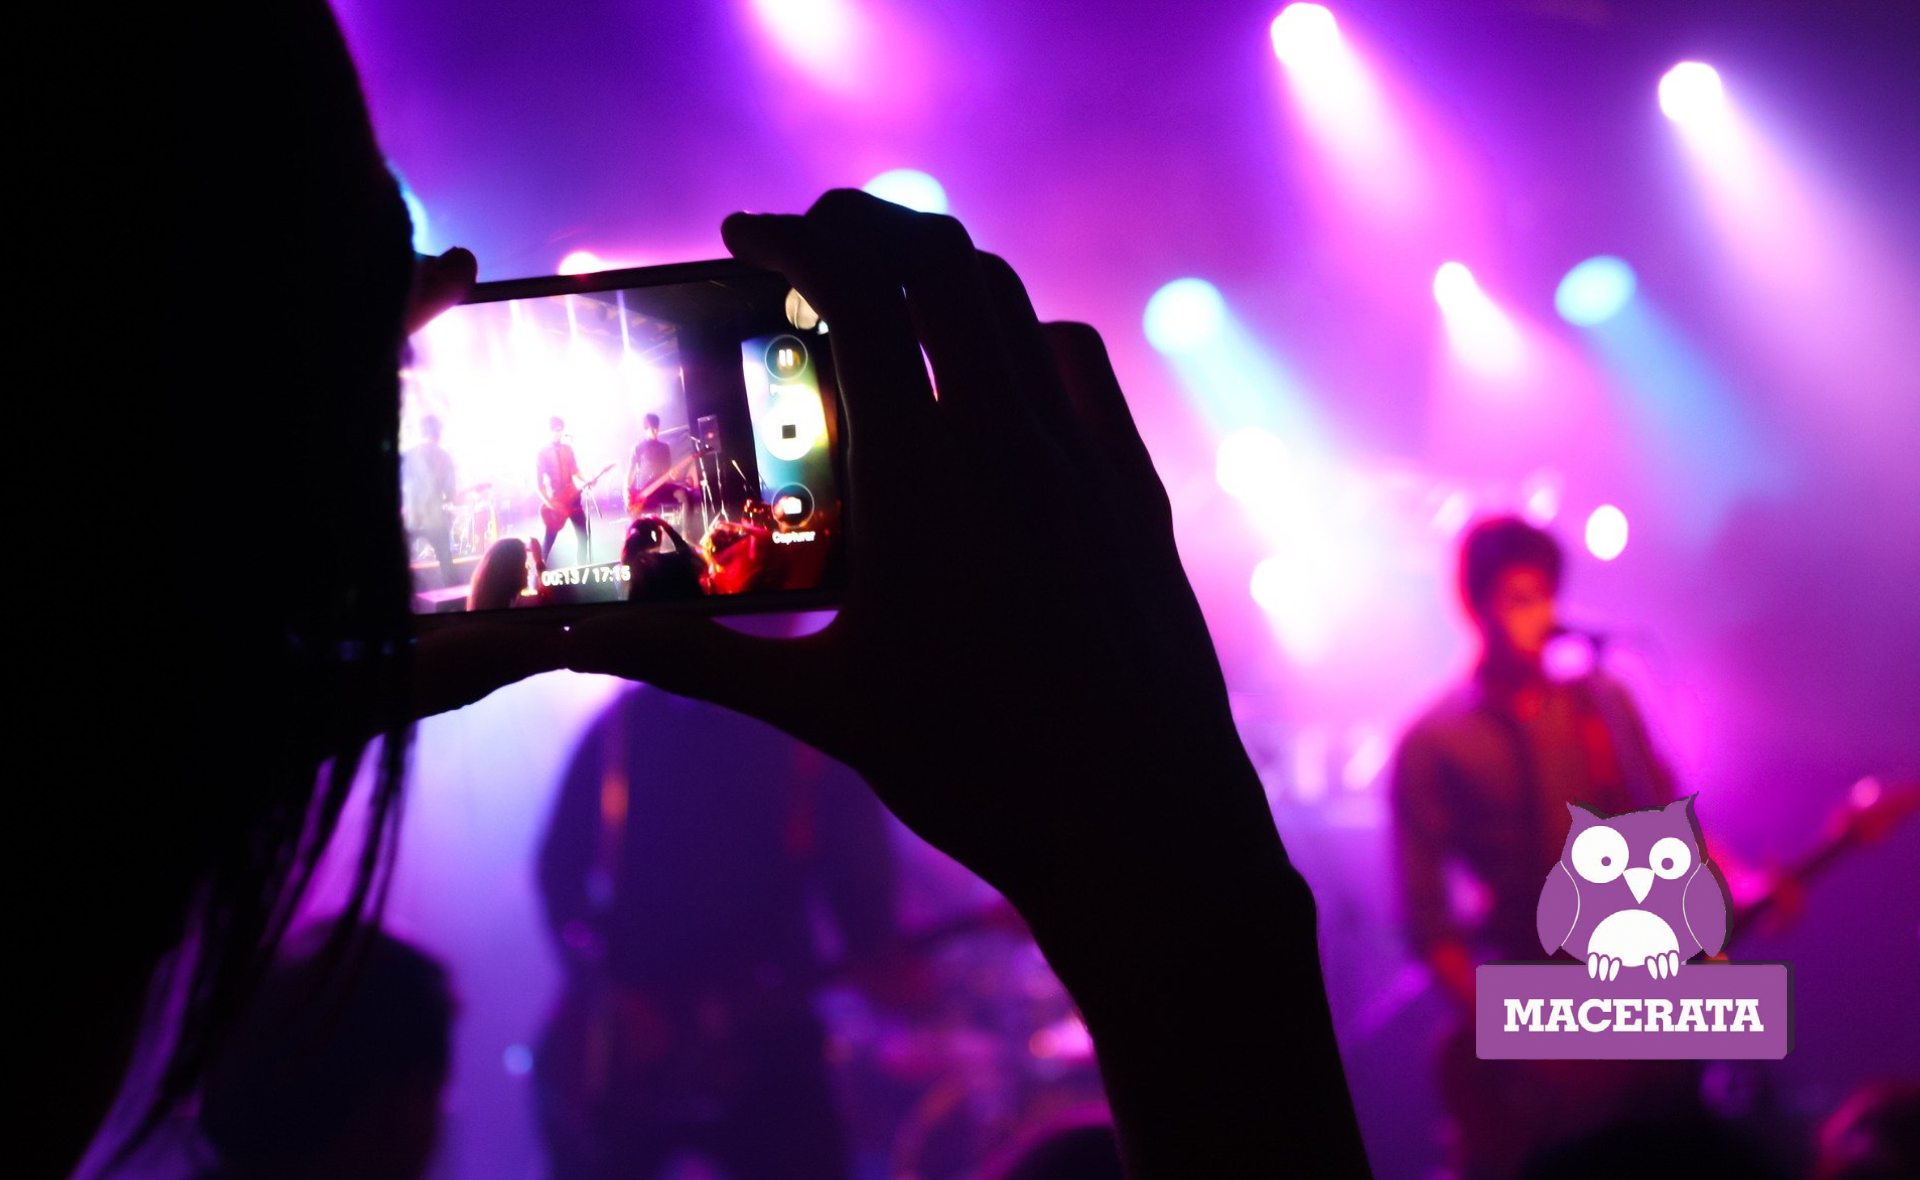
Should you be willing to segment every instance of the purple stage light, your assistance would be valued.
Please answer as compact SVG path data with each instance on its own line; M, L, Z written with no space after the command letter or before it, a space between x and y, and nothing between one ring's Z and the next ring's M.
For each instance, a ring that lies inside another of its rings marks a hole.
M1590 554L1602 561L1611 561L1619 557L1627 546L1629 534L1628 520L1623 511L1612 504L1604 504L1592 511L1587 520L1584 533L1585 542Z
M1711 127L1725 119L1728 109L1721 78L1713 67L1700 62L1688 61L1673 66L1661 79L1658 90L1659 103L1663 112L1668 118L1681 126L1696 129Z

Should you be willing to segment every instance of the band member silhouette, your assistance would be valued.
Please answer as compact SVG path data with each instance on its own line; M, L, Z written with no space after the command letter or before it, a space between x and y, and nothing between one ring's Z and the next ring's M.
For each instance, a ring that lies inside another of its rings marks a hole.
M402 457L403 517L409 536L424 539L432 548L438 560L442 586L454 586L457 581L452 555L450 506L455 494L455 470L452 458L441 445L442 422L436 415L426 415L421 422L422 441L406 451Z
M553 565L553 547L563 524L570 522L573 526L576 551L575 564L587 564L591 559L590 539L582 491L589 485L583 477L573 449L565 440L565 422L560 416L550 418L551 443L539 452L536 467L536 486L542 505L540 513L544 528L543 554L548 564Z

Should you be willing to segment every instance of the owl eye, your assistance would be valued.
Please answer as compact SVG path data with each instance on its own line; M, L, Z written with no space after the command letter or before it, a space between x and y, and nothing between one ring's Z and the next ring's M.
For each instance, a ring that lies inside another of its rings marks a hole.
M1674 837L1665 837L1655 843L1650 854L1651 866L1656 874L1665 879L1675 879L1686 873L1692 864L1691 848L1684 842Z
M1574 841L1570 855L1574 867L1584 879L1597 884L1603 884L1618 878L1627 867L1628 847L1625 838L1613 828L1598 824L1582 832Z

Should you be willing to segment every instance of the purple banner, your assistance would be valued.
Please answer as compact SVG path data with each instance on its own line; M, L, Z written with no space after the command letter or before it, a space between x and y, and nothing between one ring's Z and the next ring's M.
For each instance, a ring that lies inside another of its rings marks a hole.
M1671 978L1655 979L1643 969L1623 970L1611 982L1590 978L1585 964L1485 964L1476 970L1476 1050L1480 1059L1781 1059L1792 1045L1791 972L1787 963L1687 963Z

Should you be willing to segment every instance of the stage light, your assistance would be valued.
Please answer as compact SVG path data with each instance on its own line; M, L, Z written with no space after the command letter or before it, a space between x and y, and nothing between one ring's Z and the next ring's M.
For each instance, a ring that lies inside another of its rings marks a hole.
M1338 25L1331 11L1322 5L1310 3L1293 3L1282 10L1271 23L1270 34L1275 54L1284 64L1294 67L1302 67L1325 61L1339 52L1342 46Z
M1727 107L1723 86L1717 71L1704 63L1688 61L1677 64L1662 77L1658 89L1659 104L1663 112L1670 120L1687 127L1700 127L1714 124L1725 116Z
M1216 451L1216 480L1222 489L1239 500L1256 503L1269 499L1275 494L1277 484L1287 469L1290 457L1288 448L1280 439L1267 431L1256 428L1247 428L1235 432L1222 441Z
M1585 542L1590 553L1601 561L1611 561L1620 556L1627 546L1629 533L1628 521L1622 509L1607 503L1595 509L1588 517L1585 528Z
M577 275L597 272L608 268L607 263L590 250L575 250L562 258L558 266L558 273L564 275Z
M1475 368L1491 372L1509 370L1520 358L1520 341L1518 331L1510 319L1480 287L1469 269L1458 261L1449 261L1437 269L1433 284L1434 297L1441 309L1455 350L1463 360Z
M1443 310L1450 312L1467 309L1481 294L1476 281L1465 265L1456 261L1450 261L1443 264L1436 272L1433 287L1435 299Z
M1555 307L1563 319L1576 326L1592 327L1610 320L1626 307L1636 293L1637 281L1633 269L1620 258L1604 255L1587 259L1570 269L1560 282L1555 293Z
M1191 352L1221 337L1227 320L1227 309L1222 295L1213 284L1198 278L1181 278L1165 284L1149 298L1142 324L1148 341L1158 351L1169 355Z
M923 171L903 168L888 171L874 177L863 186L863 191L884 200L924 213L946 214L949 209L947 194L938 180Z
M831 85L837 78L844 78L853 65L859 26L855 11L848 0L752 0L752 6L763 25L782 50L803 69Z

